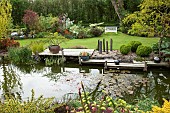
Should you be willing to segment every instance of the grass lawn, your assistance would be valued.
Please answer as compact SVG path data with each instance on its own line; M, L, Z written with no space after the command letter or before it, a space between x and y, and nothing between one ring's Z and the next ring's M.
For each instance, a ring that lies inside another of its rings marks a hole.
M79 39L75 39L69 40L66 42L61 44L62 49L63 48L67 48L80 45L83 46L87 47L88 48L96 49L97 47L98 40L100 40L102 41L104 38L105 40L110 42L111 37L113 40L113 49L119 49L121 45L126 44L131 41L139 41L143 43L141 44L148 46L152 46L152 44L158 42L159 38L152 38L144 37L132 36L124 34L119 32L118 34L112 33L103 34L102 36L98 37L91 38ZM32 42L33 41L40 40L44 40L48 38L41 38L39 39L33 39L17 40L20 42L21 46L25 46Z

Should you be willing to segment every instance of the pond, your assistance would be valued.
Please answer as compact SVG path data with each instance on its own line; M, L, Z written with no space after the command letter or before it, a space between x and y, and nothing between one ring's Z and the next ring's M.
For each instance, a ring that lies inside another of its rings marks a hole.
M1 63L0 66L0 82L1 88L0 93L2 98L4 94L9 94L18 95L21 99L26 99L31 96L31 90L34 89L35 93L35 97L39 97L40 95L44 95L44 97L56 97L57 100L62 99L64 95L70 94L74 95L78 92L78 88L81 88L80 81L83 81L84 85L92 89L94 88L101 77L103 80L103 66L81 66L73 62L67 62L67 63L61 66L54 65L52 66L46 66L44 63L32 65L16 65ZM124 71L122 72L133 74L134 76L125 75L129 78L135 79L147 77L149 81L150 82L146 84L141 86L141 85L135 89L135 91L128 95L124 94L124 96L129 97L131 98L127 98L124 100L130 101L133 99L138 97L143 94L150 97L153 97L161 102L162 98L170 99L170 70L166 69L161 69L156 68L158 69L151 69L147 71L149 72L135 71ZM115 76L120 76L119 73L121 72L117 72L116 71ZM121 83L128 82L127 79L123 79L125 80ZM108 80L105 80L106 84ZM111 78L113 78L112 76L113 74L112 73ZM133 78L136 77L138 78ZM132 83L135 84L137 83ZM113 87L112 88L114 91Z

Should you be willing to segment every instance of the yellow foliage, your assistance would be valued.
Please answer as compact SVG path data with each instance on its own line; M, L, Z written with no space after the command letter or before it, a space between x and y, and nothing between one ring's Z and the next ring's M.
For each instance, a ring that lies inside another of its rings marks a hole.
M167 99L162 99L164 100L164 104L163 104L162 108L161 108L157 106L153 106L152 111L154 111L150 113L170 113L170 101L165 100Z
M0 10L0 38L3 38L1 37L6 36L8 26L11 21L11 18L12 6L9 1L10 0L1 0L0 3L0 7L1 5Z

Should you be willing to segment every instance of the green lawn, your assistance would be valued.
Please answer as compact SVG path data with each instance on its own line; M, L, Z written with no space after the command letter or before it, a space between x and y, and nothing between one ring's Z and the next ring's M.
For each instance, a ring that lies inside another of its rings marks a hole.
M110 41L111 37L113 40L113 49L119 49L122 44L126 44L131 41L139 41L143 43L143 45L150 46L152 46L152 44L158 42L159 38L152 38L144 37L132 36L124 34L119 32L118 34L112 33L103 34L101 37L88 38L82 39L75 39L69 40L66 42L61 44L61 47L66 48L67 48L80 45L83 46L87 47L88 48L96 49L98 41L98 40L102 40L105 39L106 41ZM27 45L32 42L30 41L40 40L44 40L48 38L42 38L40 39L31 39L19 40L19 41L22 47L23 46Z

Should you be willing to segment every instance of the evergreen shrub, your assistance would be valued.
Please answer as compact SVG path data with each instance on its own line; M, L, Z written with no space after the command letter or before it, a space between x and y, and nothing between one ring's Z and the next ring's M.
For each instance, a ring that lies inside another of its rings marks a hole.
M131 50L131 45L122 45L120 48L120 52L125 55L127 55Z
M138 56L145 57L149 56L152 51L152 48L148 46L145 46L142 45L138 46L138 47L136 51L136 53Z
M131 47L131 51L133 52L137 52L136 51L139 45L142 45L142 43L138 41L131 41L130 43Z

